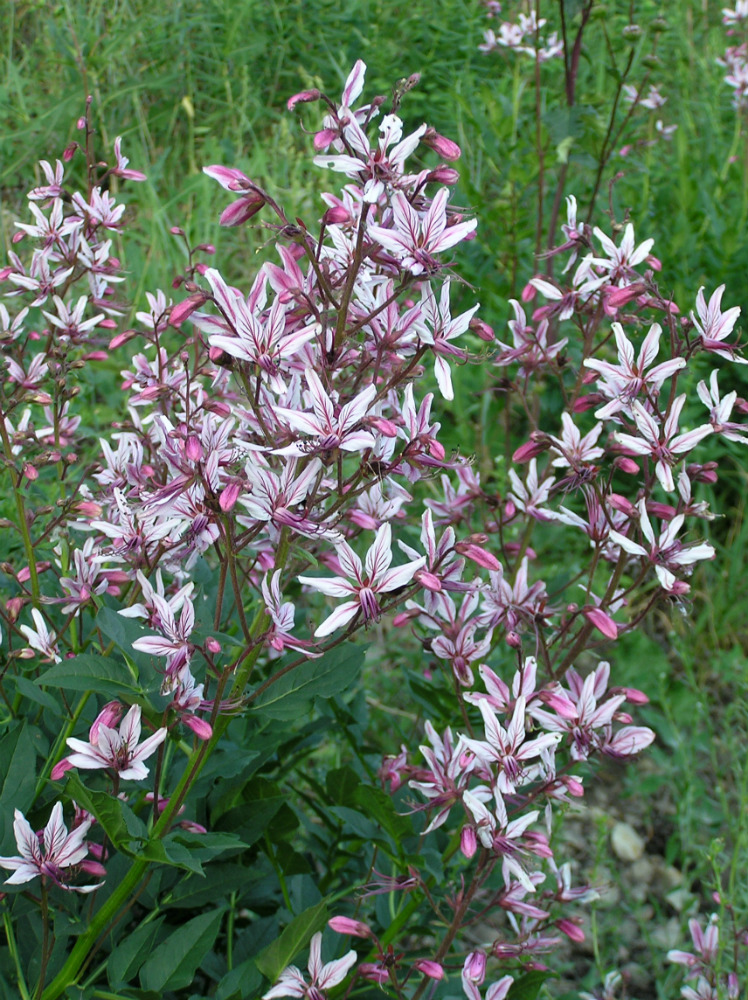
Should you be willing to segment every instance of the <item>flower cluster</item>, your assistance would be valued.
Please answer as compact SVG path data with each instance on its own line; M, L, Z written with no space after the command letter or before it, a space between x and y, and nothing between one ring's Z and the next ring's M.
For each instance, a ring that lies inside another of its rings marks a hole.
M578 222L576 200L570 196L563 243L548 256L567 255L561 280L539 273L512 304L511 346L496 339L453 274L453 254L476 233L477 220L449 203L460 147L424 122L409 131L397 112L415 77L400 84L388 109L382 96L361 105L366 66L353 66L338 102L310 89L290 98L289 109L325 104L313 138L316 166L346 179L342 191L326 194L318 228L294 218L239 169L215 164L204 171L235 198L221 214L225 227L269 215L278 251L245 288L201 258L214 248L196 247L170 295L157 289L132 330L114 333L121 312L113 293L123 274L110 249L126 218L103 180L140 180L115 144L116 165L97 179L89 148L87 194L69 189L63 162L41 164L47 184L30 192L31 224L19 224L19 243L34 243L28 262L15 255L0 274L16 313L0 313L5 368L0 429L18 515L19 542L4 569L16 590L2 611L14 665L32 659L50 669L37 680L55 687L67 664L100 672L118 700L71 712L49 763L53 783L75 768L108 789L122 828L143 822L141 838L164 838L229 721L298 667L313 677L314 660L389 617L409 656L422 661L433 704L452 706L427 722L418 761L409 746L384 761L380 778L432 844L448 832L459 846L459 867L446 858L442 899L434 899L431 874L414 866L389 877L388 891L412 891L444 939L430 954L402 957L364 924L342 916L332 930L371 939L375 953L353 973L401 992L410 975L440 980L448 963L461 966L465 995L477 1000L490 958L500 973L484 995L504 1000L517 970L533 967L565 937L580 941L580 924L569 908L594 896L592 886L572 886L571 869L550 842L567 801L584 795L582 775L600 756L628 760L650 744L655 736L626 710L647 701L643 691L613 686L617 637L636 628L657 603L683 606L693 566L715 554L699 533L710 512L694 494L717 473L693 454L710 437L745 444L748 433L733 416L736 394L721 396L715 369L690 400L683 375L694 356L742 363L733 332L740 310L721 306L724 288L697 296L689 319L658 291L652 239L637 243L632 222L607 231ZM523 438L503 476L446 449L431 413L439 396L449 405L459 393L453 369L480 354L489 375L498 374L507 410ZM88 815L68 835L59 800L41 838L16 814L17 857L0 858L16 884L38 876L64 887L84 866ZM120 370L127 417L100 441L96 466L82 468L75 449L85 444L75 409L79 368L105 360L127 344L133 349ZM354 969L356 954L322 965L319 934L310 949L311 983L292 965L264 995L322 998ZM491 913L491 946L468 952L458 933L463 921ZM174 860L160 843L138 858L121 883L122 904L151 859ZM561 592L549 587L550 565L564 550L576 569ZM32 510L28 494L54 478L60 488L56 504ZM120 782L145 782L154 755L153 791L120 792ZM564 405L560 415L543 404L550 384ZM417 395L417 380L433 374L432 391ZM523 24L521 34L537 37L542 24ZM191 761L175 773L176 749ZM93 918L90 945L102 929Z

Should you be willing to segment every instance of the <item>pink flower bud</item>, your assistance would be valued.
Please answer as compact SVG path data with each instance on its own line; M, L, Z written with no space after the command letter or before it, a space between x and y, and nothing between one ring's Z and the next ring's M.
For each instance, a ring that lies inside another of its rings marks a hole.
M652 269L658 272L662 270L662 264L660 259L651 254L646 257L647 264L648 263Z
M671 505L655 501L650 501L647 505L647 512L661 519L668 521L672 520L676 514L676 509Z
M201 740L207 740L211 738L213 731L211 725L205 720L195 715L190 714L182 716L182 720L195 734Z
M548 446L546 442L542 442L537 440L530 440L515 450L512 457L513 462L524 463L541 454L546 450Z
M187 439L185 446L185 455L190 462L197 462L203 458L203 450L202 445L199 439L196 435L192 434Z
M234 482L228 484L222 491L219 497L219 505L222 511L227 512L232 509L236 502L241 491L240 485Z
M605 298L608 306L617 310L632 301L640 295L644 289L643 283L634 283L623 288L610 288L605 291Z
M77 130L85 130L87 124L87 120L85 116L82 116L77 119L76 126Z
M11 621L16 621L22 609L24 601L23 597L12 597L5 603L6 611Z
M404 627L413 619L414 615L411 611L404 611L395 615L392 621L393 627L398 628Z
M187 820L183 820L178 823L179 827L189 832L200 835L205 834L208 832L205 826L194 821Z
M419 959L414 964L414 968L418 970L428 977L436 981L443 979L444 975L444 971L441 965L435 961L423 959Z
M434 169L427 174L427 181L452 186L458 183L460 177L459 172L452 168L443 166Z
M624 693L627 700L631 701L634 704L641 705L648 704L650 700L644 692L638 689L626 687L616 689L616 692Z
M106 704L102 710L96 718L89 731L89 737L90 743L96 745L98 742L98 735L100 726L104 726L111 729L117 726L122 716L124 710L121 704L116 700Z
M479 318L473 317L470 322L469 329L485 342L493 342L495 339L495 332L491 326Z
M518 633L513 630L509 630L505 636L505 642L512 648L517 649L521 649L521 639Z
M321 95L319 90L315 89L310 89L297 93L287 100L287 109L291 112L297 104L312 102L319 100Z
M184 321L198 308L205 303L207 299L207 295L201 292L192 295L172 308L169 314L169 324L178 329Z
M120 333L113 337L109 343L108 348L110 351L114 350L131 339L136 335L136 331L130 329Z
M62 156L64 162L70 162L73 158L77 150L80 148L78 142L72 142L64 149Z
M351 221L350 213L341 205L328 208L321 219L325 225L334 225L344 224Z
M462 855L468 859L473 857L477 849L477 839L475 831L471 826L465 825L462 829L460 839L460 848Z
M576 924L567 918L563 918L555 921L555 926L571 940L575 942L580 943L585 940L585 935L582 929Z
M471 952L467 957L463 966L463 976L472 983L479 987L484 982L486 969L486 955L482 952Z
M601 394L593 393L578 398L574 403L572 407L572 412L577 413L581 413L598 406L601 401Z
M528 283L523 288L521 294L521 301L524 303L528 303L534 300L537 294L537 289L532 284Z
M103 864L90 858L84 858L79 864L81 869L89 875L96 877L106 877L107 871Z
M615 461L615 466L627 474L636 474L640 471L637 463L632 458L624 456L619 456Z
M24 463L23 468L23 475L30 481L34 481L39 477L39 473L35 466L30 463Z
M455 161L461 157L461 149L455 142L436 132L433 128L429 127L422 137L423 144L432 149L442 158L449 161Z
M243 224L254 216L262 208L265 203L264 197L255 191L243 197L238 199L232 203L224 210L219 219L219 225L226 227L234 227Z
M609 504L612 508L621 512L632 518L638 516L637 508L625 497L619 494L611 493L607 499Z
M584 793L584 788L582 782L572 776L565 776L560 779L564 785L573 797L583 797Z
M440 592L442 589L442 585L439 577L434 574L424 570L419 570L414 575L414 577L422 587L433 592Z
M207 651L214 655L215 655L221 652L221 645L218 640L213 637L208 637L205 643L205 647Z
M371 417L367 422L373 427L386 437L393 438L397 436L398 430L395 424L391 421L382 417Z
M74 768L67 758L62 758L53 768L50 775L51 780L56 781L61 780L65 773Z
M591 607L583 610L584 615L605 637L613 640L617 639L618 631L617 625L611 617L599 608Z
M337 933L349 935L361 938L367 938L372 937L372 931L366 924L351 918L343 916L332 917L328 922L328 926Z
M497 571L501 568L498 560L492 554L482 547L472 543L460 542L455 545L455 550L479 565L492 571Z

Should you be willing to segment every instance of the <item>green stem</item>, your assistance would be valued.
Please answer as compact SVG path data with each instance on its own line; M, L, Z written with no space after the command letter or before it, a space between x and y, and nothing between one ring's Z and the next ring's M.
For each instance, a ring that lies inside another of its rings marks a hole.
M79 718L92 692L82 694L72 715L63 729L59 734L52 750L48 756L43 768L36 786L34 801L40 795L46 784L49 774L56 763L67 740L72 734Z
M30 574L30 582L34 607L38 608L40 604L40 590L33 545L26 516L24 500L15 477L15 462L10 441L3 417L0 414L0 437L2 438L3 450L8 463L8 468L18 515L19 527L22 537Z
M22 972L20 962L17 945L14 934L12 920L11 922L10 915L7 911L3 913L3 921L8 948L15 967L19 992L22 1000L31 1000L29 991Z

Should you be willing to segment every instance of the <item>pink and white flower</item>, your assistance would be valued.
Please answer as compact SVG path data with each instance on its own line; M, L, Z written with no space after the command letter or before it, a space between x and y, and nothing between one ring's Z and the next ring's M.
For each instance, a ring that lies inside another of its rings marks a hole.
M323 637L346 625L361 613L365 622L376 620L382 612L376 595L388 593L407 585L427 560L424 556L390 570L392 558L391 544L392 540L390 523L385 523L380 527L362 565L361 560L346 542L340 542L336 547L337 558L346 577L321 578L299 577L299 582L329 596L349 598L332 613L315 631L315 637Z
M84 839L92 823L92 818L85 819L69 834L63 820L62 803L56 802L42 835L35 833L19 808L14 810L14 830L19 856L13 857L0 857L0 867L13 871L6 884L23 884L37 877L48 878L58 887L83 893L89 893L99 888L101 883L84 886L72 886L67 883L89 851ZM96 870L103 870L99 865Z

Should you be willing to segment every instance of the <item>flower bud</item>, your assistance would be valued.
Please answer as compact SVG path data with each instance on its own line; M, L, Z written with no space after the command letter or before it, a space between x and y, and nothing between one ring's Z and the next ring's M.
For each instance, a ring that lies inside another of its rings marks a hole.
M429 127L422 137L422 143L436 152L444 159L450 161L455 161L461 157L461 149L455 142L438 133L433 128Z
M67 758L62 758L53 768L50 774L50 779L54 781L61 780L65 773L74 768Z
M566 918L555 921L555 926L571 940L577 943L582 943L585 939L585 935L582 929L574 922Z
M443 979L444 975L443 967L438 963L432 960L420 959L414 963L414 967L428 977L436 981Z
M460 839L460 848L461 852L465 858L469 859L473 857L477 849L477 839L475 831L472 826L467 825L462 828Z
M200 740L204 741L211 738L213 731L211 726L206 720L191 714L187 714L182 717L184 724L190 728Z
M477 317L473 317L469 324L469 329L485 342L493 342L495 339L495 334L493 328L488 324Z
M439 183L445 185L452 186L458 183L460 174L455 169L444 166L436 168L428 173L426 178L427 182Z
M471 952L466 958L463 967L462 975L465 979L479 987L484 982L486 969L486 955L482 952Z
M222 491L219 496L219 506L223 512L228 512L233 508L241 491L239 483L234 482L228 484Z
M287 110L292 111L298 103L307 103L316 101L320 99L321 95L320 91L315 88L299 92L287 100Z
M198 308L206 302L207 296L203 291L192 295L177 305L173 306L169 314L169 324L178 329L184 321Z
M350 935L361 938L368 938L373 936L370 928L364 923L344 916L332 917L328 922L328 926L337 933Z
M96 745L98 742L98 736L100 725L110 729L114 728L119 722L123 713L123 706L116 700L106 704L102 710L96 718L89 731L89 737L90 743Z
M591 607L583 610L583 614L591 624L595 626L606 638L614 640L618 637L618 627L614 620L600 608Z
M521 637L515 630L508 630L505 636L505 641L510 648L519 649L521 648Z

